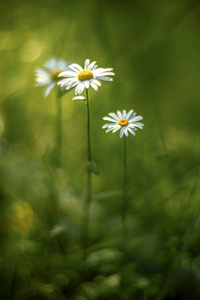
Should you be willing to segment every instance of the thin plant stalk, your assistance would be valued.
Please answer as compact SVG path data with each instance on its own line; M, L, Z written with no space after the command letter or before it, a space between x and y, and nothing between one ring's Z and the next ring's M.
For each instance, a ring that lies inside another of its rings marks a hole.
M61 179L62 159L62 92L59 86L57 93L57 97L56 102L57 109L56 128L55 127L56 133L56 143L55 156L55 160L57 171L56 179L57 191L56 207L57 217L58 217L59 213L59 209L60 189Z
M90 131L90 107L89 102L88 89L86 89L86 96L87 112L87 130L88 146L88 161L90 162L92 160L91 147Z
M126 215L127 206L126 191L127 173L126 153L126 138L124 135L123 142L123 184L122 201L122 233L123 245L125 245L126 233L125 225Z
M58 169L62 168L62 93L60 88L58 89L57 98L57 117L56 128L57 136L56 143L57 147L56 160L56 165Z
M88 89L86 89L86 93L87 109L87 129L88 147L88 151L87 149L88 155L88 160L87 177L87 217L89 217L89 209L91 202L91 168L90 170L89 165L92 160L91 146L90 129L90 109L88 93Z
M86 89L86 95L87 115L87 163L88 161L87 170L87 196L86 201L84 207L83 227L83 233L82 231L83 237L83 241L85 244L87 237L88 239L88 230L89 216L89 212L91 203L92 195L92 190L91 173L90 164L92 160L91 144L90 129L90 106L89 102L88 89Z
M122 243L120 247L123 254L121 262L122 276L121 286L122 290L125 290L126 288L125 280L126 276L124 270L124 266L128 263L127 261L126 242L127 244L126 227L126 223L127 203L126 191L127 175L127 171L126 152L126 138L124 135L123 140L123 177L122 196L122 209L121 207L122 215L122 221L121 219L122 225L121 223L122 229L121 227L122 230L121 235L122 233L121 243ZM127 298L124 299L128 299L128 295L127 294Z

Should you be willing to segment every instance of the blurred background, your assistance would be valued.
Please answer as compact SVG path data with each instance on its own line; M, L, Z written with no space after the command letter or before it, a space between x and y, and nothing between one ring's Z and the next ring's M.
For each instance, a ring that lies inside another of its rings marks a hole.
M199 299L200 295L200 187L199 174L200 140L199 136L200 92L200 2L196 0L108 1L95 0L91 1L31 0L1 0L0 7L0 163L0 298L21 300L32 299L81 300L116 299ZM55 88L47 98L43 96L44 88L36 86L34 71L53 57L82 65L87 57L102 67L113 67L115 74L113 83L103 82L97 93L90 87L92 154L100 172L99 176L92 175L92 200L89 223L90 235L86 246L81 243L80 236L86 187L87 132L86 105L80 101L70 101L74 96L74 88L62 96L63 114L63 132L62 169L55 165L56 145L57 94ZM101 117L121 109L132 110L143 116L144 130L138 130L135 137L129 136L127 140L127 203L126 236L123 250L120 245L122 240L121 219L123 172L123 141L119 139L118 133L106 133L101 128L105 123ZM57 186L57 177L61 181L59 193Z

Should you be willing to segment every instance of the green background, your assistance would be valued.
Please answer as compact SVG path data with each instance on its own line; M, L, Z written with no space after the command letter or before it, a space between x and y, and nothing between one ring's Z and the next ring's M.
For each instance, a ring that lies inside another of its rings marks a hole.
M200 147L199 131L200 99L200 3L194 0L136 1L60 1L27 1L1 0L0 5L0 160L0 241L1 247L0 266L1 270L0 293L2 299L77 299L199 299L200 291L199 281L200 267L199 169ZM34 71L53 57L82 65L86 58L96 62L101 68L113 67L115 74L113 82L103 82L98 92L89 89L91 112L91 137L93 157L99 168L100 176L92 175L92 201L90 219L90 239L85 250L80 241L80 231L82 219L82 206L86 194L87 120L85 102L71 100L74 96L74 88L62 96L63 114L63 133L62 170L56 168L56 89L47 98L43 97L44 88L36 87ZM127 207L125 255L120 247L123 173L123 140L119 139L118 132L105 134L102 117L121 109L132 110L143 116L144 130L138 130L135 137L129 136L127 140ZM56 181L58 175L61 180L58 217L56 211L58 196Z

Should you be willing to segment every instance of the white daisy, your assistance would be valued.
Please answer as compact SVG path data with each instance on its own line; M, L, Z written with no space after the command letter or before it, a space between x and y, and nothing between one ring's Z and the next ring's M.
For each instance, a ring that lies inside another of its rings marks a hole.
M45 97L47 97L54 87L58 82L61 78L58 78L58 76L62 71L69 70L68 68L68 64L63 60L62 59L58 60L54 58L51 58L44 66L44 68L40 68L35 71L37 78L36 77L37 86L46 86L46 88L44 92Z
M137 128L143 129L144 124L137 122L143 119L143 117L139 115L137 117L135 111L133 114L133 110L131 110L126 113L126 110L123 110L122 112L118 110L116 114L114 113L108 113L109 117L104 117L103 120L110 121L111 123L106 124L101 128L107 128L106 133L111 131L114 133L119 130L120 130L119 135L120 139L121 137L122 139L123 135L128 136L129 132L133 135L135 135L135 130L136 132Z
M112 75L116 75L111 71L114 69L110 68L98 68L95 61L90 63L90 59L86 59L84 65L84 69L79 65L75 63L69 65L70 71L65 71L59 74L59 77L66 77L66 79L64 79L58 82L58 83L61 87L66 86L66 90L68 90L76 86L75 90L75 94L81 94L84 90L85 88L88 89L90 85L95 91L98 91L98 87L102 85L101 84L99 80L106 81L112 81L113 79L106 76Z

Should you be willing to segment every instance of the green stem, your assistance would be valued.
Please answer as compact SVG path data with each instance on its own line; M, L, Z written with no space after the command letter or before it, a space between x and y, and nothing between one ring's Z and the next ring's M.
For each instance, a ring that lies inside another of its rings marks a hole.
M87 128L88 146L88 162L89 164L92 160L91 147L90 128L90 108L89 104L88 89L86 89L86 93L87 109ZM87 181L87 202L88 206L90 205L91 199L91 171L89 167L86 169L88 170L87 172L88 176ZM89 209L89 207L87 208Z
M62 166L62 95L59 87L58 91L57 100L57 122L56 126L57 136L57 147L56 160L56 164L57 168L61 168Z
M55 162L57 170L56 179L57 191L56 204L55 202L56 208L55 206L56 212L56 218L58 218L59 212L59 205L60 193L61 173L60 173L62 166L62 92L60 88L58 88L57 95L56 103L57 105L57 110L56 129L56 141L55 158Z
M92 184L91 179L91 171L89 167L89 163L91 162L92 158L91 147L90 128L90 107L89 102L88 89L86 89L86 95L87 113L87 158L88 162L87 169L87 197L84 209L83 230L82 234L83 236L83 241L85 245L86 240L88 237L88 231L89 217L89 213L92 195L92 191L91 184Z
M126 216L127 203L126 198L126 190L127 172L126 155L126 138L124 135L123 141L124 139L123 148L123 183L122 206L122 228L123 242L123 246L126 238L125 222Z
M86 95L87 111L87 129L88 145L88 161L91 161L92 159L91 150L91 146L90 131L90 109L89 102L88 89L86 89Z

